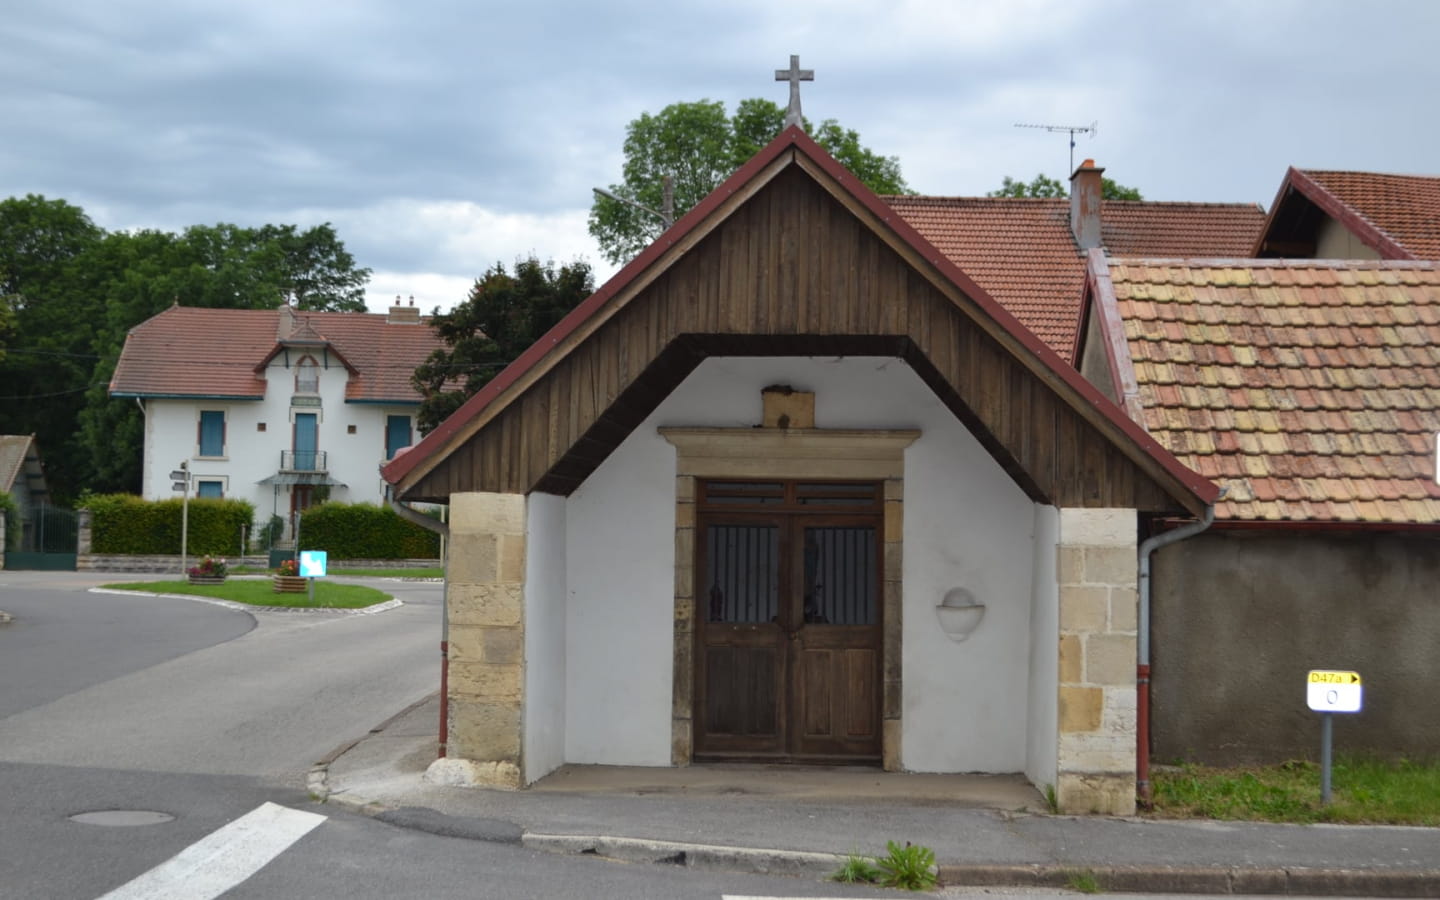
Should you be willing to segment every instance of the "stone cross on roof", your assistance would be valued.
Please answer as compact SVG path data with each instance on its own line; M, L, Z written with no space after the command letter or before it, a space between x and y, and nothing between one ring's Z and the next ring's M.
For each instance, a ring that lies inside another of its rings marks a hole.
M799 69L799 55L791 55L789 70L775 70L775 81L788 81L790 86L789 103L784 121L784 127L788 128L792 125L803 128L803 121L801 111L800 88L800 81L814 81L814 71Z

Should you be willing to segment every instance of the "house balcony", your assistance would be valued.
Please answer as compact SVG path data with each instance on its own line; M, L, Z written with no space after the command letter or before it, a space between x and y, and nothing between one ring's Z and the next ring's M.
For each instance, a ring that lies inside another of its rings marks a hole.
M280 472L328 472L327 451L299 451L291 450L281 452Z

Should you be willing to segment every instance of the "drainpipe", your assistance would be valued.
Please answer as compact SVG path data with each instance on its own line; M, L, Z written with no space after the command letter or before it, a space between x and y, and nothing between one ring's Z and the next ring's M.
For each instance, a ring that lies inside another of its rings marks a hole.
M440 691L441 699L439 718L438 758L445 759L447 751L448 723L448 597L447 584L442 584L442 638L440 643L441 663ZM386 494L389 507L404 519L421 527L439 534L443 544L448 541L448 525L416 510L411 506L396 499L390 494L391 488L387 483Z
M1201 519L1176 529L1148 538L1139 547L1139 597L1137 689L1137 787L1141 805L1147 809L1152 805L1153 797L1149 774L1150 714L1150 683L1151 557L1155 551L1203 532L1214 522L1214 503L1208 505ZM1226 489L1222 488L1216 502L1224 497Z

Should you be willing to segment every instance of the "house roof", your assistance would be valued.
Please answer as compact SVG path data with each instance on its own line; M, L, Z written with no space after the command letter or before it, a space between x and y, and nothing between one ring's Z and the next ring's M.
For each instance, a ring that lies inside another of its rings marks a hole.
M0 492L10 492L24 469L27 458L32 456L35 439L30 435L0 435Z
M401 496L438 496L446 491L488 489L470 486L510 460L504 490L527 492L549 483L574 488L705 355L739 352L862 353L881 342L894 354L933 338L928 325L950 329L950 340L978 341L976 355L941 341L944 368L977 367L993 359L996 370L1009 370L1037 405L1094 434L1182 506L1197 511L1214 498L1217 488L1180 464L924 237L796 127L785 131L409 451L390 462L381 472ZM985 416L1001 406L995 386L980 412L953 400L994 454L1001 443L986 427ZM888 306L856 279L884 270L887 285L901 285ZM1006 407L993 417L1011 440L1023 445L1014 408ZM1076 463L1074 456L1045 458L1046 476L1052 479ZM816 236L843 234L850 243L834 250ZM638 297L650 306L645 315L626 308ZM955 376L930 369L932 385ZM591 340L610 329L609 349ZM936 391L955 391L954 379Z
M419 396L409 382L413 371L441 342L426 324L391 324L383 314L295 311L288 318L282 310L236 310L173 306L131 329L109 388L112 396L259 399L265 394L263 367L268 360L288 352L297 358L305 352L332 351L334 361L352 370L346 388L346 402L418 403Z
M1436 436L1440 429L1440 264L1424 262L1110 259L1090 285L1103 322L1123 323L1119 380L1137 389L1136 411L1151 434L1185 464L1229 489L1216 518L1250 522L1344 523L1369 526L1440 526L1440 486L1436 482Z
M1042 199L891 196L883 198L920 234L1066 360L1073 362L1086 274L1085 256L1071 233L1069 198ZM1106 200L1101 204L1101 240L1110 254L1140 256L1248 256L1264 220L1264 212L1256 204L1215 204Z
M1253 253L1270 256L1313 256L1313 239L1321 214L1340 222L1382 258L1440 260L1440 177L1326 170L1301 170L1291 167L1287 172Z

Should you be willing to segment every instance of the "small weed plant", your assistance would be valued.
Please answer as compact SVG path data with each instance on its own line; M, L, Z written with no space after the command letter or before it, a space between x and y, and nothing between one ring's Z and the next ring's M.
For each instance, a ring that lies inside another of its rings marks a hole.
M832 876L832 880L843 883L876 883L882 875L871 859L854 854L847 856L846 861Z
M1070 889L1080 893L1089 894L1098 894L1101 890L1097 877L1090 870L1070 871L1067 875L1067 885Z
M906 842L903 846L890 840L887 844L888 854L877 858L876 865L880 873L879 882L885 886L917 891L928 890L936 886L938 882L934 851L927 847Z

